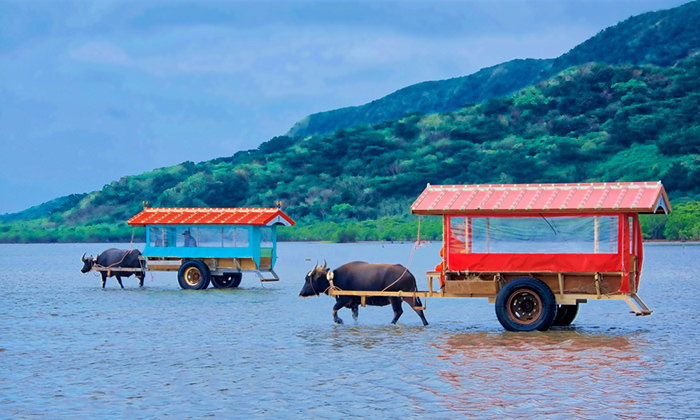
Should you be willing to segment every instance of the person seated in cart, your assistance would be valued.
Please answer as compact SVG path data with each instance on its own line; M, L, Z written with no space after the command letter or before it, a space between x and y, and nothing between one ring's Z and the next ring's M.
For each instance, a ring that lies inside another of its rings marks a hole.
M191 235L191 233L189 229L183 233L184 239L184 246L187 247L197 247L197 241Z

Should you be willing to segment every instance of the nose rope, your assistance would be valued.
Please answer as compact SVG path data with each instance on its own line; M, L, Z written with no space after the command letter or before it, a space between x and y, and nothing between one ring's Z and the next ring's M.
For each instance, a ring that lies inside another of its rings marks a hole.
M332 288L335 290L339 290L338 288L331 285L328 286L323 292L319 293L318 293L313 285L313 281L309 281L310 284L313 292L314 292L315 295L320 296L320 294L327 294L328 290L329 290Z
M314 294L318 296L319 294L316 290L313 284L313 278L309 278L309 283L311 287L313 292L314 292Z
M333 279L334 275L332 270L328 270L326 274L326 277L329 282L329 286L324 289L321 293L318 293L315 288L313 283L313 279L309 279L309 283L315 295L320 296L320 294L327 294L328 291L332 289L333 290L342 290L333 284Z
M309 284L311 287L315 295L320 296L320 295L316 290L313 283L314 283L313 278L314 277L309 276ZM322 293L323 294L325 294L328 289L327 287ZM315 267L314 270L308 274L312 274L314 271L315 273Z

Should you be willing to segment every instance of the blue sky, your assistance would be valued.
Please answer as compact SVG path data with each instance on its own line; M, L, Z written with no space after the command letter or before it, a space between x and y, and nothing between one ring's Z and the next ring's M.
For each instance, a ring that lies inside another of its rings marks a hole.
M605 28L634 15L684 4L685 0L605 0L323 1L159 1L125 0L120 1L0 0L0 144L3 160L0 170L0 214L19 211L64 195L98 190L113 180L190 160L195 162L230 155L285 133L296 121L311 113L367 103L412 84L467 75L489 66L517 58L556 58Z

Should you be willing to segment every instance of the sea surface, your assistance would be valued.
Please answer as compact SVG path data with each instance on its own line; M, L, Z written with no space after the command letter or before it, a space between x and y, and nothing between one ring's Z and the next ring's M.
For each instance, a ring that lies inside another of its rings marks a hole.
M307 243L280 243L276 268L280 282L260 283L255 276L245 275L239 290L184 291L179 288L175 273L149 273L142 289L134 277L124 279L124 290L111 278L103 290L97 273L80 274L82 252L95 255L111 245L99 244L0 245L0 419L144 419L263 418L268 419L431 418L673 419L700 418L700 245L647 243L640 294L654 314L636 318L623 301L590 301L582 306L573 326L547 332L517 333L504 331L487 299L428 299L426 316L431 325L424 327L407 304L397 326L391 325L391 307L361 307L357 323L346 308L338 312L346 324L333 324L331 310L334 300L326 296L303 299L298 296L305 275L317 261L333 267L352 260L408 264L423 291L428 287L424 274L438 263L439 244L385 243L335 244Z

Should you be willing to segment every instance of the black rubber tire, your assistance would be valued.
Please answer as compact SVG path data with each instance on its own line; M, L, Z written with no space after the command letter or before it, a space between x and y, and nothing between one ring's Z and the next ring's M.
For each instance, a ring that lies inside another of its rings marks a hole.
M212 275L211 278L210 282L213 287L217 289L221 289L230 287L231 281L230 277L226 275Z
M235 288L239 286L241 282L242 278L242 273L238 272L239 273L226 273L222 275L218 276L211 276L211 284L216 288Z
M509 331L546 331L552 326L556 313L556 299L548 286L539 280L528 277L521 277L508 282L501 290L497 296L495 304L497 317L502 326Z
M572 324L577 315L579 308L579 304L577 303L574 305L559 305L557 308L553 326L568 326Z
M240 287L239 286L242 280L242 274L241 272L237 272L232 274L233 281L231 286L229 287L234 288Z
M178 271L178 281L182 289L193 290L202 290L208 288L210 281L210 272L208 267L201 260L189 260L183 263Z

